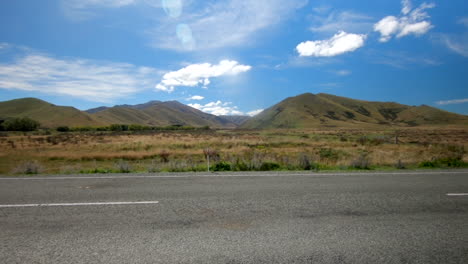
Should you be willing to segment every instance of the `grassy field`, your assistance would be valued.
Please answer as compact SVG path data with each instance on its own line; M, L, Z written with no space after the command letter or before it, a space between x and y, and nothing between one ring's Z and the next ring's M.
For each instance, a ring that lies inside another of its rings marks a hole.
M377 169L434 168L457 167L467 167L468 130L464 128L405 128L382 130L358 130L354 129L338 130L231 130L171 131L128 133L97 132L49 133L5 133L0 135L0 174L7 175L13 174L38 173L56 174L130 172L191 171L207 171L206 153L210 154L210 170L332 170Z

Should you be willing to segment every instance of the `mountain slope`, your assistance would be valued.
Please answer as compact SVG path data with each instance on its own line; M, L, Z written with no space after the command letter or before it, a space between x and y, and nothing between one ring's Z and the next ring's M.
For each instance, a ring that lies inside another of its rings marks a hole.
M374 126L383 125L409 126L426 125L444 125L448 124L461 125L468 125L468 117L448 112L431 107L425 106L413 107L391 102L372 102L347 98L326 94L320 94L316 95L309 93L297 96L288 98L264 111L246 122L240 127L245 128L301 128L325 126L338 127L357 127L365 125L370 125Z
M148 103L135 106L121 105L110 108L91 114L95 119L110 124L116 123L121 124L137 124L153 126L163 126L178 125L199 127L203 126L207 126L220 128L225 127L236 127L236 125L228 120L209 114L203 112L189 106L180 103L176 101L163 102L157 101L152 101Z
M96 126L103 125L103 123L96 120L86 113L72 107L58 106L49 103L35 98L24 98L1 102L0 103L0 118L5 119L19 117L28 117L40 122L42 127L72 126Z

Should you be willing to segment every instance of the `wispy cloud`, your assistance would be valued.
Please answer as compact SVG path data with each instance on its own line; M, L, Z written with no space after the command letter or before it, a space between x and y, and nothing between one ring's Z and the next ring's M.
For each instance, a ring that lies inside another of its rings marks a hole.
M455 99L453 100L439 101L435 103L439 105L444 105L457 104L468 103L468 98L464 98L466 99Z
M372 63L388 65L394 67L394 68L405 69L413 68L415 66L436 66L442 64L438 59L434 58L429 55L417 55L399 51L389 51L385 52L377 51L379 52L373 51L369 51L368 55Z
M218 100L218 101L209 103L204 105L200 104L187 104L190 106L204 112L219 116L222 115L244 115L244 113L238 110L238 107L234 106L233 106L231 102L223 102Z
M436 40L444 45L450 50L456 53L465 57L468 57L468 32L466 31L459 34L451 34L443 33L437 34L434 36ZM468 28L468 17L462 17L464 18L460 18L457 22L462 25Z
M146 0L61 0L62 8L64 12L65 16L72 20L80 21L85 20L92 18L95 14L96 9L105 8L119 8L140 3L144 3Z
M6 49L10 47L10 44L6 43L4 43L0 42L0 50Z
M388 16L382 19L374 25L374 31L379 32L381 36L380 39L381 42L386 42L395 36L399 38L410 35L414 35L419 36L424 34L434 27L433 26L430 21L426 20L430 17L425 10L430 9L435 7L435 4L422 3L419 7L412 9L411 2L408 0L403 0L402 3L402 11L401 9L402 16L398 17L392 16Z
M296 49L300 56L327 57L331 57L354 51L363 46L366 38L366 35L348 33L341 31L333 36L332 38L325 40L308 41L300 43L296 48Z
M165 73L160 83L155 86L156 90L168 92L173 92L175 88L180 86L185 87L192 87L201 86L205 88L211 83L210 78L211 78L229 75L236 75L250 70L251 66L239 64L237 61L226 60L222 60L219 64L215 65L210 64L210 63L194 64L187 66L179 70Z
M219 1L195 1L193 5L189 5L184 7L185 12L181 17L183 21L184 34L179 34L174 30L179 22L175 21L169 17L159 18L149 32L153 45L158 48L182 51L189 50L205 50L228 47L247 45L255 42L260 31L273 26L291 17L296 10L304 6L308 0L290 0L286 1L278 0L258 0L254 1L244 0L221 0ZM192 38L189 45L183 41L183 38Z
M373 24L373 18L369 16L355 12L351 11L339 11L341 12L334 11L325 16L323 16L324 11L322 9L318 9L319 14L311 16L313 23L310 30L314 32L325 33L334 33L340 31L344 31L358 33L366 33L372 30Z
M4 63L0 64L0 89L31 91L60 95L65 95L97 102L111 102L118 98L124 98L144 89L150 89L156 82L161 73L156 69L148 67L140 67L130 64L91 60L76 58L55 58L48 55L36 53L31 53L22 56L10 63Z
M352 74L353 73L349 70L338 70L333 72L335 73L335 74L339 76L347 76Z

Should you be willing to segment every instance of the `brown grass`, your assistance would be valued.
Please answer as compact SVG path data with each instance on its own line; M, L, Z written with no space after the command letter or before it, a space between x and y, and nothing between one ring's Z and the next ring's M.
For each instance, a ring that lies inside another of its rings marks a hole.
M443 157L449 157L461 154L463 160L468 161L464 149L468 149L468 130L464 128L436 129L427 128L409 128L398 130L358 130L354 129L338 130L290 130L238 131L240 130L154 132L145 134L85 133L67 133L47 135L19 134L1 135L0 140L0 174L11 174L17 165L30 161L37 161L43 169L43 173L76 173L82 171L115 170L117 161L127 165L134 171L162 171L205 170L201 167L206 165L204 150L213 149L219 153L219 160L233 163L241 161L247 164L258 166L263 162L276 162L284 168L300 168L304 154L313 163L320 163L322 168L337 168L351 165L355 160L365 154L372 166L395 166L399 161L406 165L416 165L423 161L428 161ZM395 133L398 133L399 144L395 144Z

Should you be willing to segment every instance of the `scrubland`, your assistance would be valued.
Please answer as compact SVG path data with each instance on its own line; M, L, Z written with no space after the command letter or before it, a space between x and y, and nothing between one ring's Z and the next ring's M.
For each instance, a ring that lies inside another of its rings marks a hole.
M434 168L468 167L468 159L466 152L468 145L468 132L466 128L443 128L359 129L347 129L255 130L217 130L126 132L50 132L4 133L0 135L0 174L6 175L17 174L33 174L37 173L56 174L131 172L167 172L204 171L208 169L207 154L210 160L210 170L222 171L275 170L350 170Z

